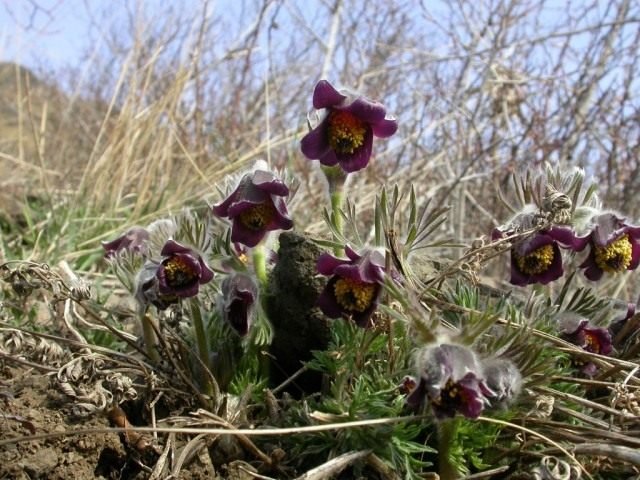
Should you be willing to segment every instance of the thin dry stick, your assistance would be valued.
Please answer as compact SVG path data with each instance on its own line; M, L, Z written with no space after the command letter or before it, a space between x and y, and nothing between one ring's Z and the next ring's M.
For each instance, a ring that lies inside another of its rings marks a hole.
M332 10L331 24L329 36L327 42L324 46L325 50L325 55L320 77L322 79L328 78L334 57L337 40L337 35L340 27L342 6L342 0L336 0Z
M551 439L533 430L508 422L496 419L480 416L478 420L501 425L528 433L546 442L555 447L569 458L584 472L587 477L591 479L593 478L580 462L566 449Z
M415 416L393 417L317 425L281 428L249 429L205 428L159 427L155 428L149 427L140 427L132 426L126 429L122 428L108 428L78 429L5 439L0 439L0 446L29 441L54 438L65 436L102 433L149 432L185 434L199 434L220 435L224 434L254 436L268 436L310 434L320 432L381 425L389 425L397 423L421 421L427 418L427 415L417 415Z
M357 461L368 456L372 452L369 450L361 450L363 451L348 452L332 459L308 471L302 475L296 478L296 480L322 480L337 475L348 466Z

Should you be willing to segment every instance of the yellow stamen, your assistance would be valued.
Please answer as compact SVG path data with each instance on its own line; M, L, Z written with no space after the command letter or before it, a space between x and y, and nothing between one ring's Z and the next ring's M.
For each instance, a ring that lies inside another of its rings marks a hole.
M521 272L527 275L537 275L546 272L552 264L554 259L554 254L553 245L547 244L536 249L530 253L522 256L516 255L515 259L518 267Z
M362 282L346 278L339 278L334 285L334 292L336 300L341 307L348 311L363 312L370 307L373 301L376 288L376 284Z
M585 332L585 345L583 348L588 351L594 353L599 354L601 350L601 346L600 342L596 336L596 335Z
M626 233L619 238L608 245L601 247L595 247L595 262L598 267L604 271L611 273L620 272L627 269L631 263L632 257L632 246Z
M458 401L463 404L467 403L468 400L462 389L458 386L457 381L455 384L450 378L441 390L439 397L431 398L431 402L433 405L440 406L448 401Z
M274 205L268 203L262 203L251 207L244 211L239 216L240 222L246 227L252 230L256 231L260 230L270 223L276 214Z
M331 148L336 152L344 154L353 154L355 150L363 145L366 132L366 124L361 120L349 112L336 110L331 112L329 116L328 139Z
M179 257L173 257L164 262L164 270L167 283L170 287L181 287L189 284L193 282L197 279L197 274L183 258Z

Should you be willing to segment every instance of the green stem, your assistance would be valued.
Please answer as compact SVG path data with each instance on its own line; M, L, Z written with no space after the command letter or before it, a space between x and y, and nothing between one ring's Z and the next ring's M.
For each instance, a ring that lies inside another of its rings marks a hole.
M204 388L206 394L213 399L214 406L217 402L218 392L217 385L214 385L214 380L211 376L209 369L209 357L210 359L208 344L200 307L199 303L193 298L190 303L191 313L197 347L199 356L201 363L201 372L202 370L201 384Z
M253 248L253 264L255 273L261 287L265 287L267 283L266 255L264 244L261 243Z
M340 236L342 236L344 230L342 213L341 212L343 201L343 192L341 188L335 188L331 193L331 197L332 219L335 229ZM339 247L334 248L334 253L338 256L343 256L343 249Z
M149 357L154 364L160 364L160 356L157 348L158 342L152 323L153 322L152 318L147 315L145 310L140 310L140 319L142 327L143 337L146 350Z
M451 461L450 451L455 439L457 424L455 419L448 420L445 420L438 423L438 455L439 475L441 480L455 480L460 478L455 466Z

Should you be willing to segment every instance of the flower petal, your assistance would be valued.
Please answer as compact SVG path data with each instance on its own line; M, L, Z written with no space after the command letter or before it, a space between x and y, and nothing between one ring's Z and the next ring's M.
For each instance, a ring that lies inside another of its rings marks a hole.
M238 218L234 218L231 231L231 241L240 243L248 247L255 247L264 237L266 233L266 229L256 230L251 230L244 226Z
M593 251L593 245L592 250L587 257L583 263L579 265L579 268L585 268L584 273L587 278L592 281L597 281L601 279L604 273L602 269L596 264L595 259L595 255Z
M333 286L335 283L336 279L332 278L329 282L316 301L316 304L327 317L332 318L340 318L343 314L343 310L337 302L333 293Z
M323 79L316 84L313 95L313 108L318 109L332 107L340 104L346 97L334 88L328 81Z
M385 119L386 111L384 106L380 103L371 101L363 97L358 97L349 105L342 109L351 113L358 118L366 123L373 124L381 122Z
M199 283L201 284L205 284L209 282L213 279L214 275L214 273L204 261L201 257L200 259L201 273Z
M248 176L244 176L241 180L235 190L222 202L212 207L213 212L216 216L221 217L228 217L228 212L230 205L234 203L237 199L239 195L240 191L244 187L243 182L244 184L248 180ZM244 179L247 178L247 180Z
M352 154L338 154L336 155L341 166L345 171L351 173L363 169L368 165L372 152L373 134L370 128L368 128L365 136L363 145Z
M511 272L510 283L517 286L525 286L530 284L530 277L520 272L512 252L511 267Z
M562 227L553 227L544 233L549 236L554 240L566 247L568 247L576 251L578 251L584 248L584 244L588 243L588 237L583 238L577 237L575 233L571 229Z
M319 125L304 136L301 141L301 151L308 159L319 159L325 155L330 149L330 145L328 141L328 136L327 132L328 124L328 119L324 119Z
M192 250L186 247L172 239L169 239L162 248L161 253L162 256L166 256L181 253L190 253Z
M283 197L289 195L289 189L284 182L271 172L261 170L257 170L253 173L252 180L252 184L256 186L259 189L270 194Z
M395 134L398 128L398 123L395 117L388 116L378 122L371 124L373 135L379 138L387 138Z
M640 263L640 245L634 236L629 235L628 238L631 244L632 248L631 260L629 265L628 270L635 270Z
M319 159L321 164L329 167L334 166L338 164L339 160L334 150L330 149L328 149L325 154L320 157Z
M350 262L347 260L339 259L327 253L322 253L318 258L316 267L318 272L323 275L329 276L334 274L337 267L341 265L349 264Z

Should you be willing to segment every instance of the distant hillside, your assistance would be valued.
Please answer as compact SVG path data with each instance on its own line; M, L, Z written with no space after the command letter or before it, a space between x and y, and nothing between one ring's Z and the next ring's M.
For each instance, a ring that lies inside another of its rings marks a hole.
M69 188L82 171L79 164L84 164L90 152L101 117L99 110L88 102L72 100L51 81L44 80L28 69L13 63L1 62L0 67L0 212L11 215L20 209L20 204L26 196L37 196L43 193L43 179L53 188ZM40 144L42 156L38 155L38 143Z
M31 97L31 108L39 124L44 99L50 100L55 97L59 97L59 93L54 87L50 87L36 77L34 73L27 69L16 64L3 62L0 66L0 153L14 155L18 155L20 151L20 140L26 157L30 157L36 151L33 136L27 127L29 101Z

